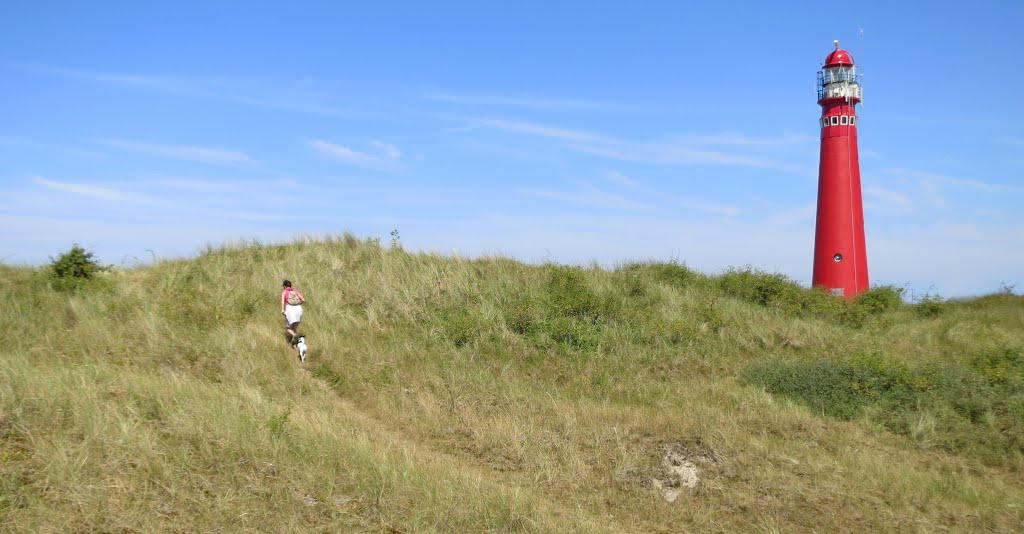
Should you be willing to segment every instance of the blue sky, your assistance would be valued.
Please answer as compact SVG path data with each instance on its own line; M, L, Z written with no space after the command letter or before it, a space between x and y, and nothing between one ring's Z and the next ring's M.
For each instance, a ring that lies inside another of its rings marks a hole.
M36 265L80 242L106 263L131 265L154 258L191 256L206 244L245 239L273 242L346 231L387 241L396 228L406 249L465 255L500 254L527 261L614 265L633 260L676 260L708 273L746 264L810 283L819 140L814 85L816 71L838 38L863 71L865 98L858 123L871 281L949 297L995 292L1004 284L1024 289L1024 111L1015 102L1024 74L1015 64L1024 2L858 3L829 11L829 3L538 2L380 2L271 3L257 2L6 2L0 8L0 242L0 261Z

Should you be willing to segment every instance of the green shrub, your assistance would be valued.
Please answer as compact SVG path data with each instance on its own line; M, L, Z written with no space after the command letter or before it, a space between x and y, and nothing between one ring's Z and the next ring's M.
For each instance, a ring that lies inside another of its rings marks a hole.
M977 356L971 361L971 367L982 375L992 384L1011 384L1024 381L1024 357L1021 350L1005 349L985 353Z
M545 331L552 341L564 346L578 348L589 348L595 346L599 331L594 325L569 317L552 317L545 321L544 326Z
M580 268L572 267L555 267L551 269L546 288L548 311L551 316L575 318L596 321L601 317L604 306L602 300L587 286L585 274Z
M529 334L535 330L538 321L537 312L533 302L528 296L521 294L515 294L508 300L503 303L502 309L504 322L507 328L514 333L521 335Z
M99 273L109 268L101 265L93 259L93 254L75 243L70 250L55 258L51 258L51 263L49 267L49 275L54 288L63 291L72 291L81 288Z
M854 304L865 311L868 315L879 315L894 310L898 309L903 306L902 294L904 289L893 286L876 286L857 295L854 300Z
M465 307L454 307L438 312L436 317L444 337L456 346L461 347L469 344L478 339L483 330L479 315L473 313Z
M941 296L926 295L914 305L914 309L919 316L923 318L931 318L939 316L946 311L948 305Z
M724 293L761 306L777 309L791 316L809 316L853 327L866 325L870 318L898 308L903 305L902 289L891 286L880 286L861 293L853 301L833 296L819 288L804 288L784 275L748 269L730 269L717 278L718 286Z
M750 365L741 372L744 382L761 386L771 393L792 399L811 408L816 413L843 420L865 417L896 433L913 436L920 431L914 425L924 415L935 420L935 431L927 437L928 443L951 452L966 453L993 463L1005 462L1024 453L1024 359L1019 349L1006 349L975 356L969 365L955 363L935 364L913 368L875 355L841 359L822 358L812 361L769 360Z
M821 359L808 362L767 361L749 366L743 371L743 377L747 382L759 385L772 393L796 400L812 408L813 412L844 420L860 417L864 408L882 394L889 394L894 387L899 387L897 377L902 373L892 372L884 367L868 361L855 362Z
M675 287L684 287L692 284L698 280L701 275L685 266L674 262L668 263L658 263L650 265L650 269L656 279Z
M804 289L801 298L801 308L802 314L853 326L859 326L862 322L857 313L851 313L850 302L843 298L834 296L820 288Z
M788 311L795 311L803 309L804 294L807 290L781 273L771 273L749 268L744 269L731 269L722 274L718 279L719 287L726 293L746 301L763 306L781 308Z

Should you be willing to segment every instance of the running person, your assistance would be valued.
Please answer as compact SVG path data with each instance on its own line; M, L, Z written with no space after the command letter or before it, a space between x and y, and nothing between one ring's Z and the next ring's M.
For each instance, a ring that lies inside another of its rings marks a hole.
M299 338L297 331L302 318L303 312L302 304L306 301L303 295L298 291L292 288L292 283L288 280L284 280L280 301L281 303L282 314L285 319L285 326L288 340L293 346L298 343Z

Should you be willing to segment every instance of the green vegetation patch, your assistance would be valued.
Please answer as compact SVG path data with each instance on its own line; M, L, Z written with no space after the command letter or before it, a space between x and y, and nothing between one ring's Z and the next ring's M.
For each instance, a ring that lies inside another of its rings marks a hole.
M742 378L748 383L761 386L771 393L794 400L823 415L843 420L865 418L889 430L912 438L922 445L971 455L993 464L1012 463L1024 456L1024 353L1019 349L1005 349L980 354L962 363L933 364L913 367L876 355L867 355L844 359L823 358L810 361L790 361L779 359L757 362L742 370Z
M108 267L99 264L94 258L94 254L75 243L70 250L51 260L49 267L49 276L54 288L61 291L74 291L80 289L94 280L99 273L108 270Z
M903 289L890 286L879 286L860 293L852 300L836 298L819 289L805 288L781 273L771 273L749 268L728 270L715 279L721 291L726 294L757 305L779 310L786 315L797 317L812 317L847 326L862 327L872 318L905 307L902 299Z

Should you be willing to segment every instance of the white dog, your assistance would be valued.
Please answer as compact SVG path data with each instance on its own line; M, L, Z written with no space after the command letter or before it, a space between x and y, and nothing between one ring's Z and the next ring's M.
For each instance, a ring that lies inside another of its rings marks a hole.
M296 347L298 351L300 362L305 362L307 351L307 347L304 336L298 336L298 342L296 343Z

